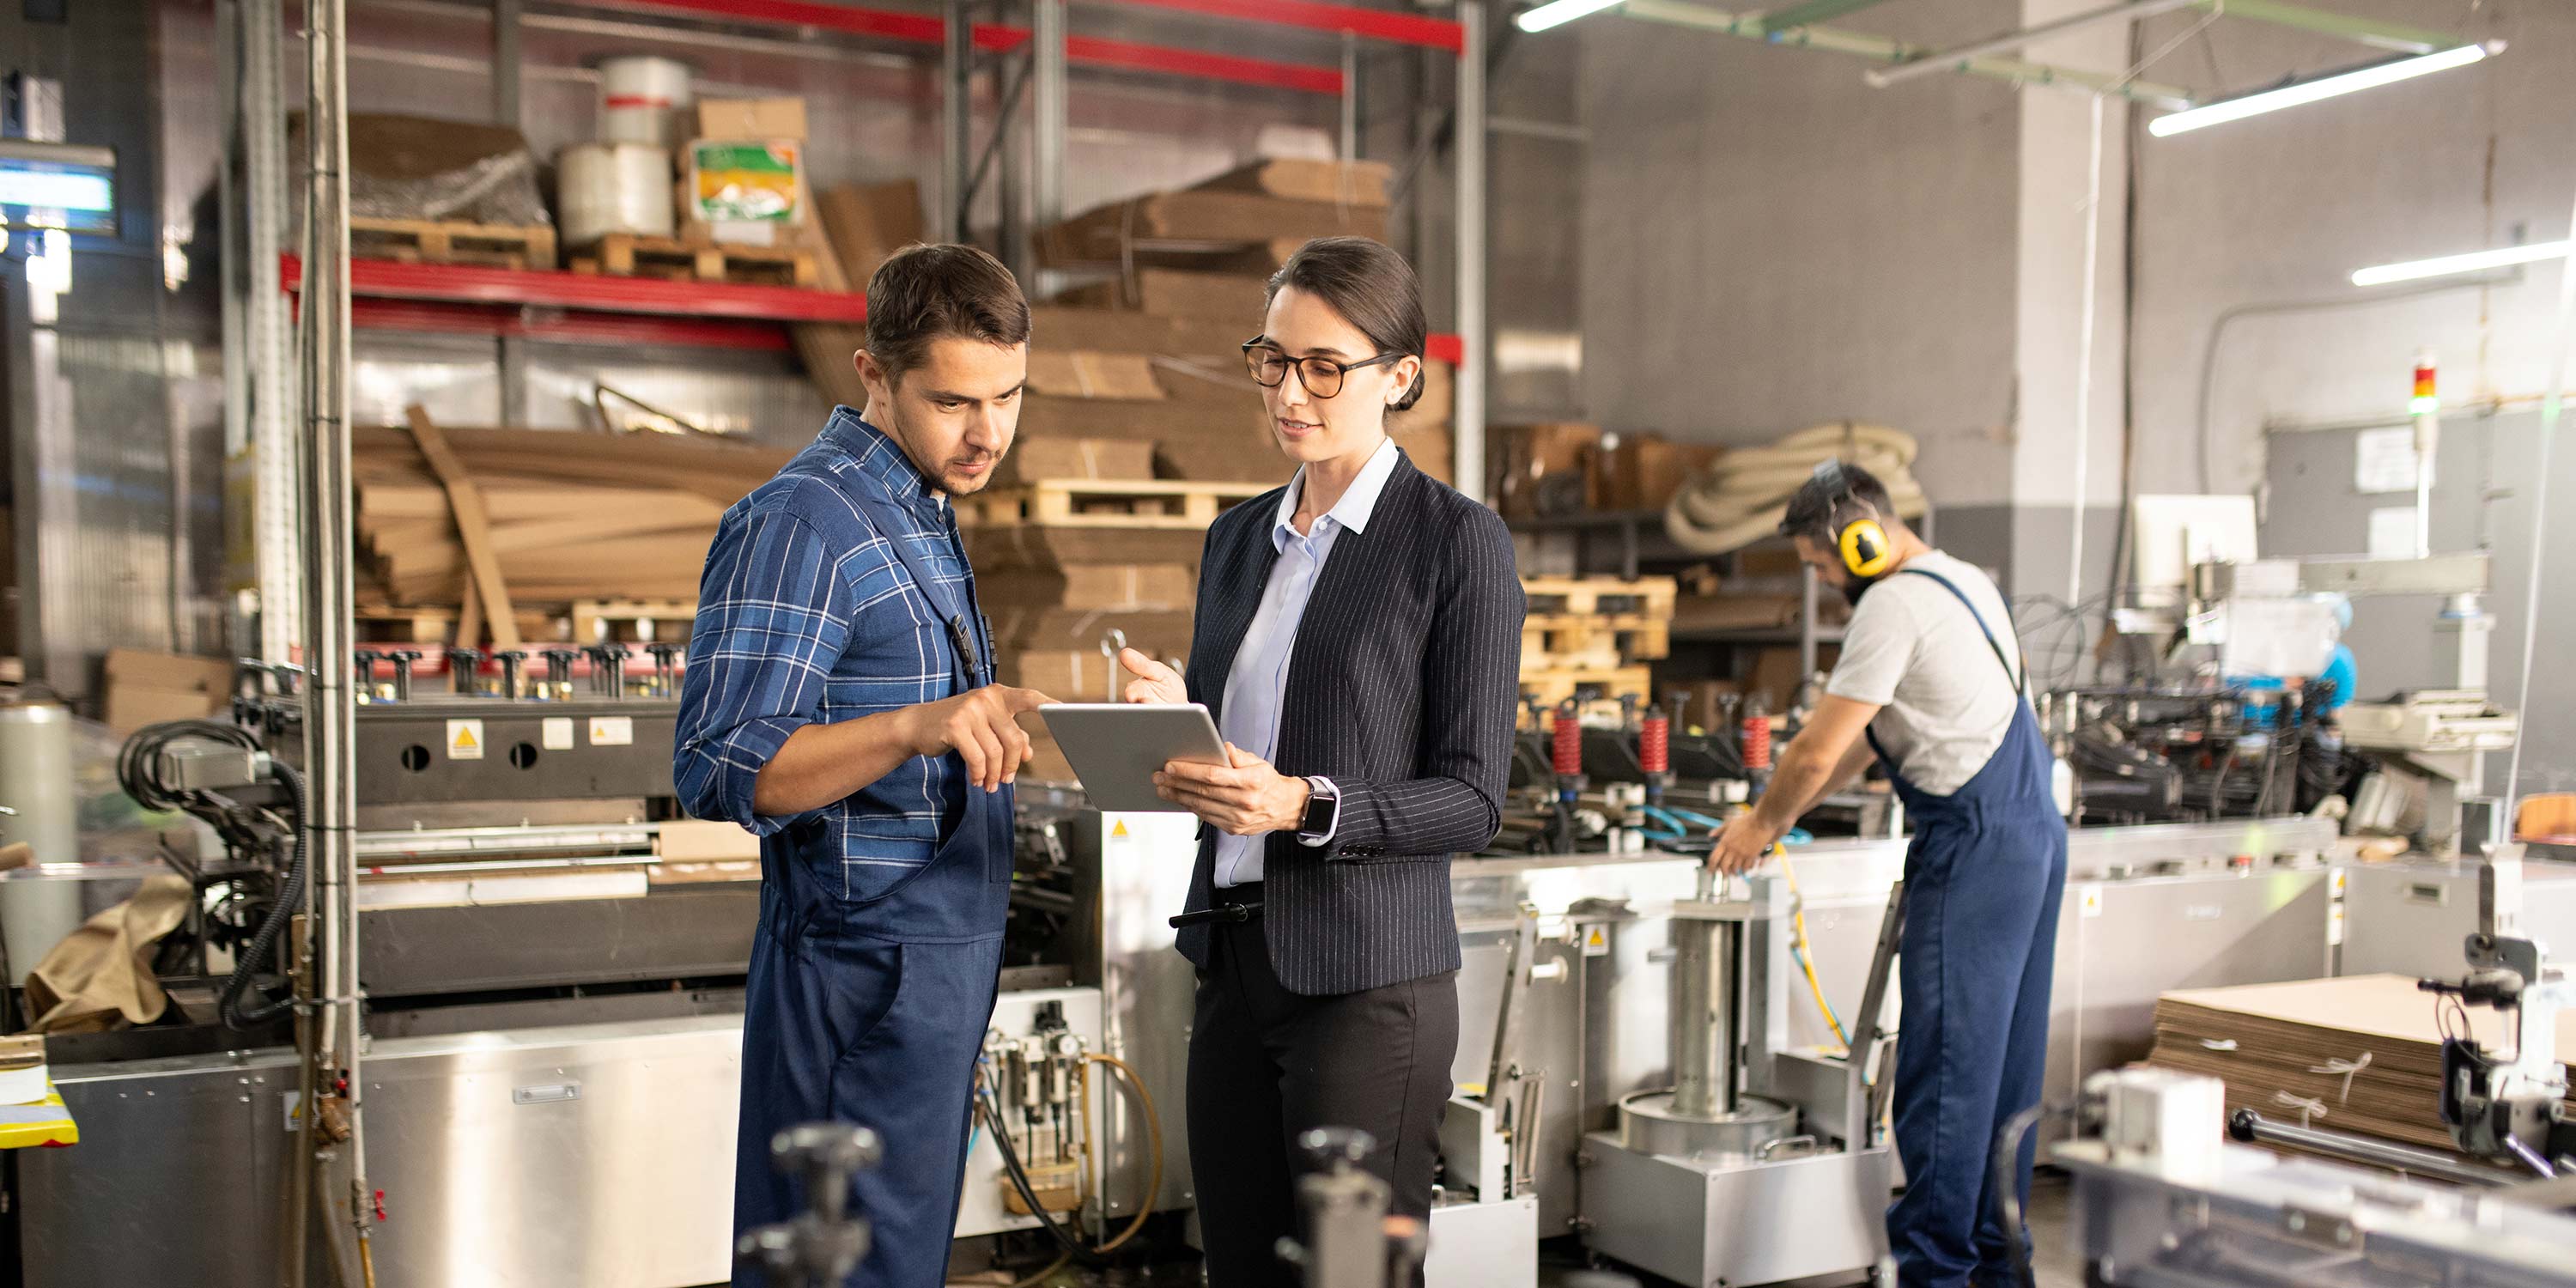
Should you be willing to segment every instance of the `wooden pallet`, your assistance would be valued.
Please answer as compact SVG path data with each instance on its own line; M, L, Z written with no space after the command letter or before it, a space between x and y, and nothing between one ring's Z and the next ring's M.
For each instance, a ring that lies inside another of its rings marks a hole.
M1651 700L1652 682L1650 669L1642 665L1604 669L1523 670L1520 677L1520 693L1525 703L1533 700L1551 708L1569 698L1616 701L1623 697L1634 696L1641 703Z
M618 233L605 235L589 254L572 259L571 270L578 273L650 277L668 280L818 287L820 274L814 253L797 246L755 246Z
M1067 527L1149 529L1204 529L1231 505L1272 489L1267 485L1161 480L1049 479L1012 487L993 489L957 500L960 522L971 527L1028 524Z
M698 607L693 600L659 600L651 601L575 601L569 608L571 637L575 642L654 641L676 642L687 639Z
M1645 577L1631 581L1610 577L1558 578L1557 577L1522 578L1529 614L1534 618L1572 615L1643 616L1668 620L1673 616L1678 590L1674 577Z
M1630 663L1665 658L1670 652L1670 621L1643 615L1591 615L1565 614L1526 617L1522 634L1522 665L1525 670L1615 669Z
M460 611L455 605L431 605L409 606L365 605L354 608L356 642L361 645L403 644L442 648L453 642ZM522 605L514 618L524 641L553 639L556 627L554 617L543 611L529 611Z
M457 221L440 221L354 216L349 219L352 256L408 262L552 270L557 264L556 230L550 226L491 225Z

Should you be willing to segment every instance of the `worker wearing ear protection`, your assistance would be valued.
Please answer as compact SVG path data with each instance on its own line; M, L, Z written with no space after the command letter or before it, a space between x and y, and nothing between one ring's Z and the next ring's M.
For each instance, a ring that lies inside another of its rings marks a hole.
M1791 498L1779 531L1856 605L1824 700L1779 758L1765 799L1722 831L1709 862L1727 873L1749 870L1797 819L1876 760L1886 769L1914 828L1906 859L1900 963L1902 1019L1893 1092L1893 1129L1908 1188L1887 1214L1891 1247L1904 1288L2013 1283L2028 1250L2005 1239L1993 1190L1993 1150L2006 1122L2041 1099L2056 926L2067 861L2067 834L2051 794L2051 756L2024 691L2025 671L2004 600L1982 571L1930 547L1900 521L1883 484L1859 467L1829 461ZM2018 1196L2026 1201L2033 1147L2023 1142L2013 1172Z

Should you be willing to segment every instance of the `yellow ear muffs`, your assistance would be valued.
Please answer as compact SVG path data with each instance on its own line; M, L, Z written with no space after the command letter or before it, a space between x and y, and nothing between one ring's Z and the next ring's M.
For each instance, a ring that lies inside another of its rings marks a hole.
M1855 577L1874 578L1886 572L1892 564L1892 545L1880 524L1873 520L1859 518L1842 528L1837 544L1844 565Z

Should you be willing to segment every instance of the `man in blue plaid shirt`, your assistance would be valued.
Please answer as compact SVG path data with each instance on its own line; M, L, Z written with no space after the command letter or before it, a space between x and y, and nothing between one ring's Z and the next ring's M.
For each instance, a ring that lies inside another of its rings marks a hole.
M984 488L1012 441L1026 375L1029 307L1000 262L969 246L914 246L889 259L868 285L868 345L854 360L870 396L864 413L840 406L815 442L725 514L708 554L683 685L674 768L680 798L692 815L735 821L762 837L763 893L747 985L735 1228L785 1221L794 1211L789 1181L769 1164L771 1136L804 1121L863 1123L883 1138L885 1164L860 1176L854 1197L875 1228L874 1244L850 1283L875 1288L932 1288L942 1282L964 1173L972 1073L996 992L1012 859L1011 784L1031 745L1014 718L1048 699L993 683L993 652L949 499Z

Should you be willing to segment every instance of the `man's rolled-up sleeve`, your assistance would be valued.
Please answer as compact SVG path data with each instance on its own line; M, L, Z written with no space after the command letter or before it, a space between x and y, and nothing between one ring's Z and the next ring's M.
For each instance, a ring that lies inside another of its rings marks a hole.
M759 815L753 806L757 776L798 728L816 721L827 678L846 647L855 601L832 552L812 525L776 505L727 516L708 552L684 678L675 738L674 777L681 803L696 818L732 821L761 836L777 832L805 815Z

